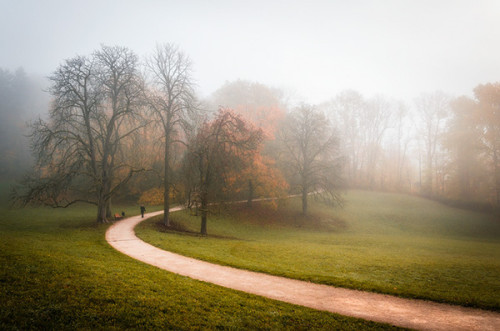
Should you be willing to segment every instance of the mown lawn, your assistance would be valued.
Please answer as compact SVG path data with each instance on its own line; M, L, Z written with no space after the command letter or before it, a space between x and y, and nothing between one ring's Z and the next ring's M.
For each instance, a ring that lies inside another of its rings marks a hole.
M94 224L95 209L87 206L79 206L65 210L42 208L34 208L11 210L0 206L0 330L50 329L54 330L93 329L174 329L178 330L205 329L349 329L353 330L370 329L389 329L389 326L317 311L274 301L226 289L172 274L132 259L116 251L105 242L104 235L107 225L98 226ZM123 208L128 215L137 214L137 207Z
M305 218L300 216L300 205L298 200L292 200L275 210L258 204L249 209L243 205L235 206L217 215L211 215L208 225L209 237L203 237L187 232L164 232L157 217L138 226L137 233L142 239L159 247L186 255L221 264L320 283L385 293L406 297L427 299L436 301L500 311L500 221L492 216L448 207L432 201L411 196L361 191L351 191L346 196L347 204L344 209L334 209L320 203L311 203L311 217ZM185 231L199 231L199 219L184 211L173 214L175 223Z

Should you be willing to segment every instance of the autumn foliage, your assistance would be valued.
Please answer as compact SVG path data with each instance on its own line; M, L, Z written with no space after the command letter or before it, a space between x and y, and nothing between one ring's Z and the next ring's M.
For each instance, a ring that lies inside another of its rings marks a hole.
M174 45L160 46L143 64L131 50L120 47L103 47L89 56L79 56L65 61L52 75L50 91L54 100L47 120L32 122L31 144L35 152L35 169L14 190L14 199L22 204L43 204L63 208L81 202L97 205L97 222L105 222L111 213L112 201L123 200L150 205L162 204L168 212L171 201L198 207L202 217L201 233L205 233L210 206L223 202L246 201L249 206L256 199L268 199L270 205L289 194L301 193L305 215L309 195L320 193L330 202L342 203L340 188L355 188L412 193L465 205L479 205L489 210L500 209L500 83L479 84L473 91L473 97L454 98L441 91L421 94L412 105L381 96L366 98L356 91L345 91L321 105L289 106L282 91L255 82L239 81L227 83L201 103L196 99L189 58ZM165 226L169 224L167 211L163 217Z
M239 172L233 173L229 176L227 191L232 192L241 200L246 200L248 205L252 205L252 200L257 199L265 199L265 203L275 208L277 207L277 199L287 197L289 186L280 171L276 166L276 162L271 158L263 156L258 151L250 155L246 162L247 166Z
M204 122L190 142L185 161L185 167L186 175L189 179L190 199L198 199L202 215L201 234L207 234L207 219L209 204L214 201L225 199L228 192L227 188L231 182L231 174L245 170L250 164L251 156L255 153L262 141L262 130L256 128L229 109L220 109L215 119Z

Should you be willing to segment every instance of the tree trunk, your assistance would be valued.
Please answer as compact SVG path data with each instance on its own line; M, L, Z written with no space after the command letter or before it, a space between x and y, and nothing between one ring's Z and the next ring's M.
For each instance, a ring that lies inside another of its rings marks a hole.
M308 199L307 188L302 188L302 214L305 215L307 214L308 208Z
M104 170L102 178L102 185L99 189L98 192L98 200L97 209L98 207L97 216L97 222L100 223L106 223L107 219L106 215L108 207L108 200L106 200L107 184L107 174Z
M208 209L207 211L208 204L207 200L208 198L207 193L202 193L201 198L201 228L200 232L202 235L206 235L207 233L207 219Z
M102 181L101 185L98 190L98 206L97 223L107 223L107 212L108 208L109 196L106 200L107 193L108 195L110 188L110 183L108 177L109 172L106 171L108 164L105 162L103 162ZM107 158L107 153L104 153L106 159Z
M97 209L97 223L105 223L107 222L106 213L106 203L103 198L100 198L98 204Z
M170 181L169 175L170 175L169 161L170 155L169 156L170 150L170 140L167 132L166 134L165 145L165 157L164 162L165 166L164 181L164 185L165 189L164 194L164 214L163 221L165 226L168 227L170 226L169 209L170 203L169 203Z
M433 192L433 170L432 157L430 153L428 153L427 158L426 180L424 193L428 196L432 196Z
M202 210L201 223L201 229L200 233L203 235L207 235L207 212L206 210Z
M497 153L496 146L494 146L493 155L493 163L494 169L493 167L494 175L495 185L496 203L496 207L500 206L500 179L498 163L498 157Z
M248 194L247 205L249 208L252 204L253 197L254 191L254 189L252 180L249 180L248 182L249 186L249 190Z
M164 196L164 212L163 221L164 225L168 227L170 226L169 209L169 188L166 187L165 189Z
M106 218L110 219L112 216L112 212L111 199L109 199L106 203Z

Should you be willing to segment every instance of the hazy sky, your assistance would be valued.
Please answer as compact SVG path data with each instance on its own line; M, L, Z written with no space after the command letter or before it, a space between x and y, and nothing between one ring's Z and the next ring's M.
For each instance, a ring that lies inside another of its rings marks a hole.
M478 83L500 81L500 1L419 0L357 1L275 1L271 0L195 1L176 1L144 0L140 1L72 0L0 0L0 68L14 69L21 66L29 73L48 75L66 58L90 53L102 44L127 46L142 57L153 50L156 43L174 42L192 58L195 70L194 75L202 95L208 95L227 81L244 79L282 88L295 93L306 101L316 103L331 98L343 89L352 88L369 97L378 93L410 101L420 93L439 89L454 95L469 94Z

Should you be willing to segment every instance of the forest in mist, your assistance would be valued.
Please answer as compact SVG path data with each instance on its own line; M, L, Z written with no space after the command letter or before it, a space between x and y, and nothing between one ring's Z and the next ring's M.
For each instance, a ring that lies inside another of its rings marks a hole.
M129 112L115 129L117 136L129 130L135 132L121 141L115 157L132 168L145 170L134 175L121 169L114 172L117 179L115 199L130 199L147 203L161 203L165 196L183 202L190 199L189 176L180 174L186 167L186 153L203 131L218 120L223 108L236 116L248 132L259 131L249 165L239 167L219 175L224 184L216 189L227 197L264 197L300 191L301 183L293 158L305 158L307 153L293 155L300 144L292 145L293 120L309 112L316 133L324 129L320 140L311 140L309 149L313 150L319 146L331 154L316 152L311 158L333 166L306 189L310 191L322 189L320 184L334 177L335 190L358 188L416 194L487 211L500 205L500 83L486 81L470 92L473 97L448 95L440 91L427 92L415 91L415 98L410 102L392 99L390 95L367 96L349 88L316 105L292 102L288 95L278 88L247 80L228 81L208 97L200 98L196 90L188 56L173 46L167 45L185 60L188 90L182 90L183 97L172 103L159 73L155 71L160 65L151 62L159 56L141 60L130 50L125 50L133 63L128 63L137 98L126 93L104 101L105 95L96 97L105 116L113 116L110 110L116 102L122 102ZM56 111L66 96L60 88L67 68L81 56L66 61L56 68L48 81L26 74L21 68L14 72L0 69L0 176L3 181L19 180L36 165L40 177L41 165L31 150L36 143L28 138L42 121L48 127L57 120ZM169 103L189 115L172 122L168 129L164 117L156 109ZM172 188L165 194L164 184L167 177ZM167 136L171 149L165 149ZM75 191L56 194L73 195ZM67 109L79 106L66 104ZM98 75L107 74L104 68ZM115 51L123 48L106 48Z
M43 91L47 88L47 83L43 78L26 74L24 70L20 68L14 72L0 68L0 155L2 156L0 160L0 179L4 181L19 177L32 166L33 159L30 152L27 126L28 122L39 116L46 116L48 111L50 95Z

